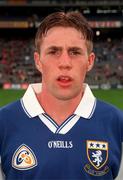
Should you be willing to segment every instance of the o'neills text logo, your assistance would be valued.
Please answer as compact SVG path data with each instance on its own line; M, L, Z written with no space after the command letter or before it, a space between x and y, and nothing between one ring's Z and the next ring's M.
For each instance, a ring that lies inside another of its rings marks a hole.
M51 148L65 148L70 149L68 148L73 148L73 144L72 141L49 141L48 143L48 147Z

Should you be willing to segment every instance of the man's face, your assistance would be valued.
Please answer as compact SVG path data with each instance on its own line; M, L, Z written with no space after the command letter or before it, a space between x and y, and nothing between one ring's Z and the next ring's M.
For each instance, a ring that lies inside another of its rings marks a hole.
M42 74L42 87L43 87L42 91L49 95L61 100L68 100L73 98L79 95L83 92L83 85L82 85L84 81L87 70L88 71L92 68L94 60L94 54L92 53L88 56L86 42L81 33L74 28L68 27L56 27L49 29L45 37L43 37L40 50L40 56L36 51L34 55L35 63L38 69Z

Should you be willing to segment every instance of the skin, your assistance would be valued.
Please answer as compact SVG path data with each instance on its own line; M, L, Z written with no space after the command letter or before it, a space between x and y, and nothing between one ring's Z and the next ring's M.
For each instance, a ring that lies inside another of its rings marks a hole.
M35 63L37 68L42 74L42 92L37 95L39 102L47 113L53 118L56 123L60 125L65 119L73 113L80 101L83 95L84 89L83 83L85 79L86 73L92 69L94 62L95 56L93 52L89 54L87 50L86 41L83 36L81 32L71 27L54 27L49 29L46 35L43 37L40 49L40 54L36 52L34 54Z

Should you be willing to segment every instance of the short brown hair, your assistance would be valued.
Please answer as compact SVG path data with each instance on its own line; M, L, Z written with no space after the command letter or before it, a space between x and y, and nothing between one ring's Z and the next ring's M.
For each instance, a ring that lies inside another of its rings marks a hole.
M87 41L87 49L89 54L92 51L93 47L93 32L85 17L79 12L73 11L69 11L71 12L56 12L49 15L42 21L38 28L36 35L35 42L36 50L39 54L40 52L40 47L42 38L45 36L48 30L54 27L60 26L63 27L72 27L76 29L82 33L84 37Z

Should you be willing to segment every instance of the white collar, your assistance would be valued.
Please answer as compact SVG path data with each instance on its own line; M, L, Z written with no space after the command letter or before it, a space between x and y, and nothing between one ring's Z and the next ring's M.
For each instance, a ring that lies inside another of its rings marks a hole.
M31 118L37 116L41 115L41 114L45 113L43 109L39 103L36 96L35 92L37 93L41 92L42 85L40 84L42 83L38 83L34 84L30 84L23 97L21 101L22 106L27 115ZM80 117L87 118L85 119L90 119L93 114L94 111L96 106L96 99L92 93L91 90L87 84L85 84L85 89L83 97L74 113L75 114Z

